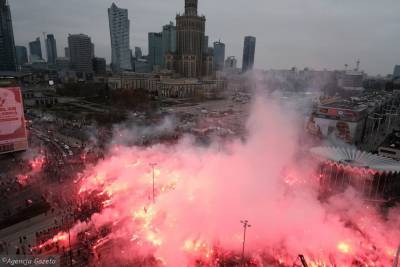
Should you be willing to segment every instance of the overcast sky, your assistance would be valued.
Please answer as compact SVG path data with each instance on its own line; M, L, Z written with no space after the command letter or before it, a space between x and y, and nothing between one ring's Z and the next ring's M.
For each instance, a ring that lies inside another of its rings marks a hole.
M346 63L353 67L357 59L361 59L361 68L370 74L385 74L392 73L395 64L400 64L400 0L199 0L199 11L206 16L206 34L210 36L210 43L219 39L226 44L226 56L236 56L240 66L241 62L244 36L253 35L257 37L255 67L262 69L285 69L295 66L299 68L309 67L315 69L341 69ZM55 34L59 55L63 56L68 33L83 33L91 36L96 48L96 56L105 57L109 63L111 53L107 9L113 1L109 0L10 0L16 44L27 46L28 42L45 32ZM184 0L114 0L118 7L128 8L131 25L131 47L140 46L147 54L147 32L160 32L162 25L175 20L175 14L184 10Z

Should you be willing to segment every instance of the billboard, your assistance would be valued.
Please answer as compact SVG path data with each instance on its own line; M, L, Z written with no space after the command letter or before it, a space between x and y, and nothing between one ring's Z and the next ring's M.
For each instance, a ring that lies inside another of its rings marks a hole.
M16 87L9 87L5 88L0 88L0 154L17 151L25 150L28 148L27 133L25 123L23 104L23 101L20 88Z
M334 137L344 141L345 142L351 144L356 144L361 141L363 125L363 121L357 122L352 122L315 117L313 115L307 125L307 130L312 134L324 138L330 137Z

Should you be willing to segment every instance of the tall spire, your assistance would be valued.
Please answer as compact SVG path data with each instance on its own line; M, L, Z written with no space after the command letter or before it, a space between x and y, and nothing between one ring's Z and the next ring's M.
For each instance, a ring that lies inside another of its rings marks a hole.
M197 14L197 12L198 0L185 0L185 15L196 16Z

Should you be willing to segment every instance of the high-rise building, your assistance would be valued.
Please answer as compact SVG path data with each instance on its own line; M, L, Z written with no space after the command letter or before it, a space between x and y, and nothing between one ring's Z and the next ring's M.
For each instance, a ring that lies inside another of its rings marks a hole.
M176 51L176 26L174 26L173 22L169 22L171 23L163 26L162 39L163 47L162 64L164 67L165 58L165 54L168 53L175 53Z
M249 70L252 70L254 65L255 52L256 42L256 38L251 36L246 36L244 40L243 56L242 71L245 72Z
M64 57L60 57L56 59L56 67L58 71L65 71L69 70L70 66L70 63L69 58Z
M70 57L69 48L70 47L65 47L64 50L64 54L66 58L69 58Z
M223 70L224 66L225 56L225 44L219 41L218 42L214 42L214 67L216 71L220 71Z
M56 65L57 54L57 50L56 41L53 34L48 34L47 37L46 41L47 59L48 64Z
M93 69L96 75L106 75L106 62L105 58L98 58L96 57L92 59L93 65Z
M40 39L41 38L37 37L36 40L29 43L30 57L30 61L32 62L39 61L43 60L42 54L41 43Z
M176 53L167 53L165 56L166 64L166 68L175 70L178 73L187 78L199 78L203 76L210 76L209 72L213 69L208 66L212 57L205 48L205 24L206 20L204 16L198 16L197 10L198 4L198 0L185 0L185 10L184 14L178 14L176 17L176 31L177 36Z
M137 60L142 58L142 51L140 47L135 47L135 59Z
M204 53L207 53L209 46L209 37L207 36L205 36L204 41Z
M91 73L93 69L92 66L92 44L91 39L89 36L82 34L70 34L68 37L68 44L69 48L70 58L71 69L81 73Z
M197 10L198 6L198 0L185 0L185 11L183 15L177 15L176 19L177 29L177 46L178 62L178 72L186 77L198 77L202 76L204 47L205 31L205 24L206 20L204 16L198 16Z
M5 0L0 0L0 71L16 71L16 55L14 38L13 31L11 13L9 3Z
M235 57L233 56L228 57L225 61L225 69L228 70L236 70L237 66L237 61Z
M28 57L27 48L24 46L16 46L16 55L17 65L20 66L25 65L23 64L28 63Z
M206 76L210 77L215 75L213 65L213 49L207 49L208 43L205 33L205 26L206 18L203 16L198 16L197 10L198 4L198 0L185 0L185 13L176 15L176 53L167 52L165 55L165 67L169 70L173 70L177 73L186 78L200 78Z
M114 2L108 10L110 33L111 38L112 58L112 67L113 71L118 72L122 70L131 70L132 68L131 62L130 41L130 22L128 18L128 10L126 9L118 8Z
M150 65L153 70L155 66L157 66L161 67L163 65L164 59L163 61L164 56L163 51L163 37L162 33L154 33L152 32L148 34L148 48L149 56L148 60Z
M95 58L95 47L94 43L91 43L91 55L92 59Z
M396 65L394 69L393 76L394 79L399 79L400 77L400 65Z

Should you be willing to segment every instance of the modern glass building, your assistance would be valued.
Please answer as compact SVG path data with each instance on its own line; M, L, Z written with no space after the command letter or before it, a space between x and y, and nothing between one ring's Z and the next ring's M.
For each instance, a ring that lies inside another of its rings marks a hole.
M90 73L93 71L92 62L92 47L91 38L84 34L70 34L68 37L68 43L70 58L71 69L77 72L82 73Z
M148 35L148 44L149 58L148 60L150 65L152 69L156 66L162 66L164 61L163 58L164 58L163 49L163 40L162 33L158 33L150 32Z
M24 46L16 46L16 57L17 65L20 66L25 65L23 64L28 63L28 57L27 48Z
M118 8L114 2L108 10L110 32L111 40L112 56L112 60L111 64L113 71L118 72L124 70L131 70L132 68L131 60L130 41L130 22L128 18L128 10L126 9Z
M251 36L246 36L244 40L243 59L242 67L242 71L245 72L249 70L252 70L254 65L255 52L256 42L256 38Z
M16 54L11 15L10 7L7 0L0 0L0 71L16 71Z
M29 43L30 57L31 62L32 62L44 59L43 58L42 55L41 42L39 36L36 40Z
M400 65L396 65L394 69L393 76L394 79L399 79L400 77Z
M134 51L135 57L135 59L141 59L142 57L142 51L140 47L135 47L135 53Z
M214 68L216 71L220 71L223 70L224 66L225 56L225 44L219 41L218 42L214 42Z
M171 53L175 53L176 51L176 26L174 26L173 22L170 22L170 24L164 25L163 28L162 37L162 41L163 45L162 64L164 67L165 58L165 54L169 52Z
M55 39L53 34L48 34L47 37L46 42L47 58L48 63L54 65L56 64L57 54L56 40Z

